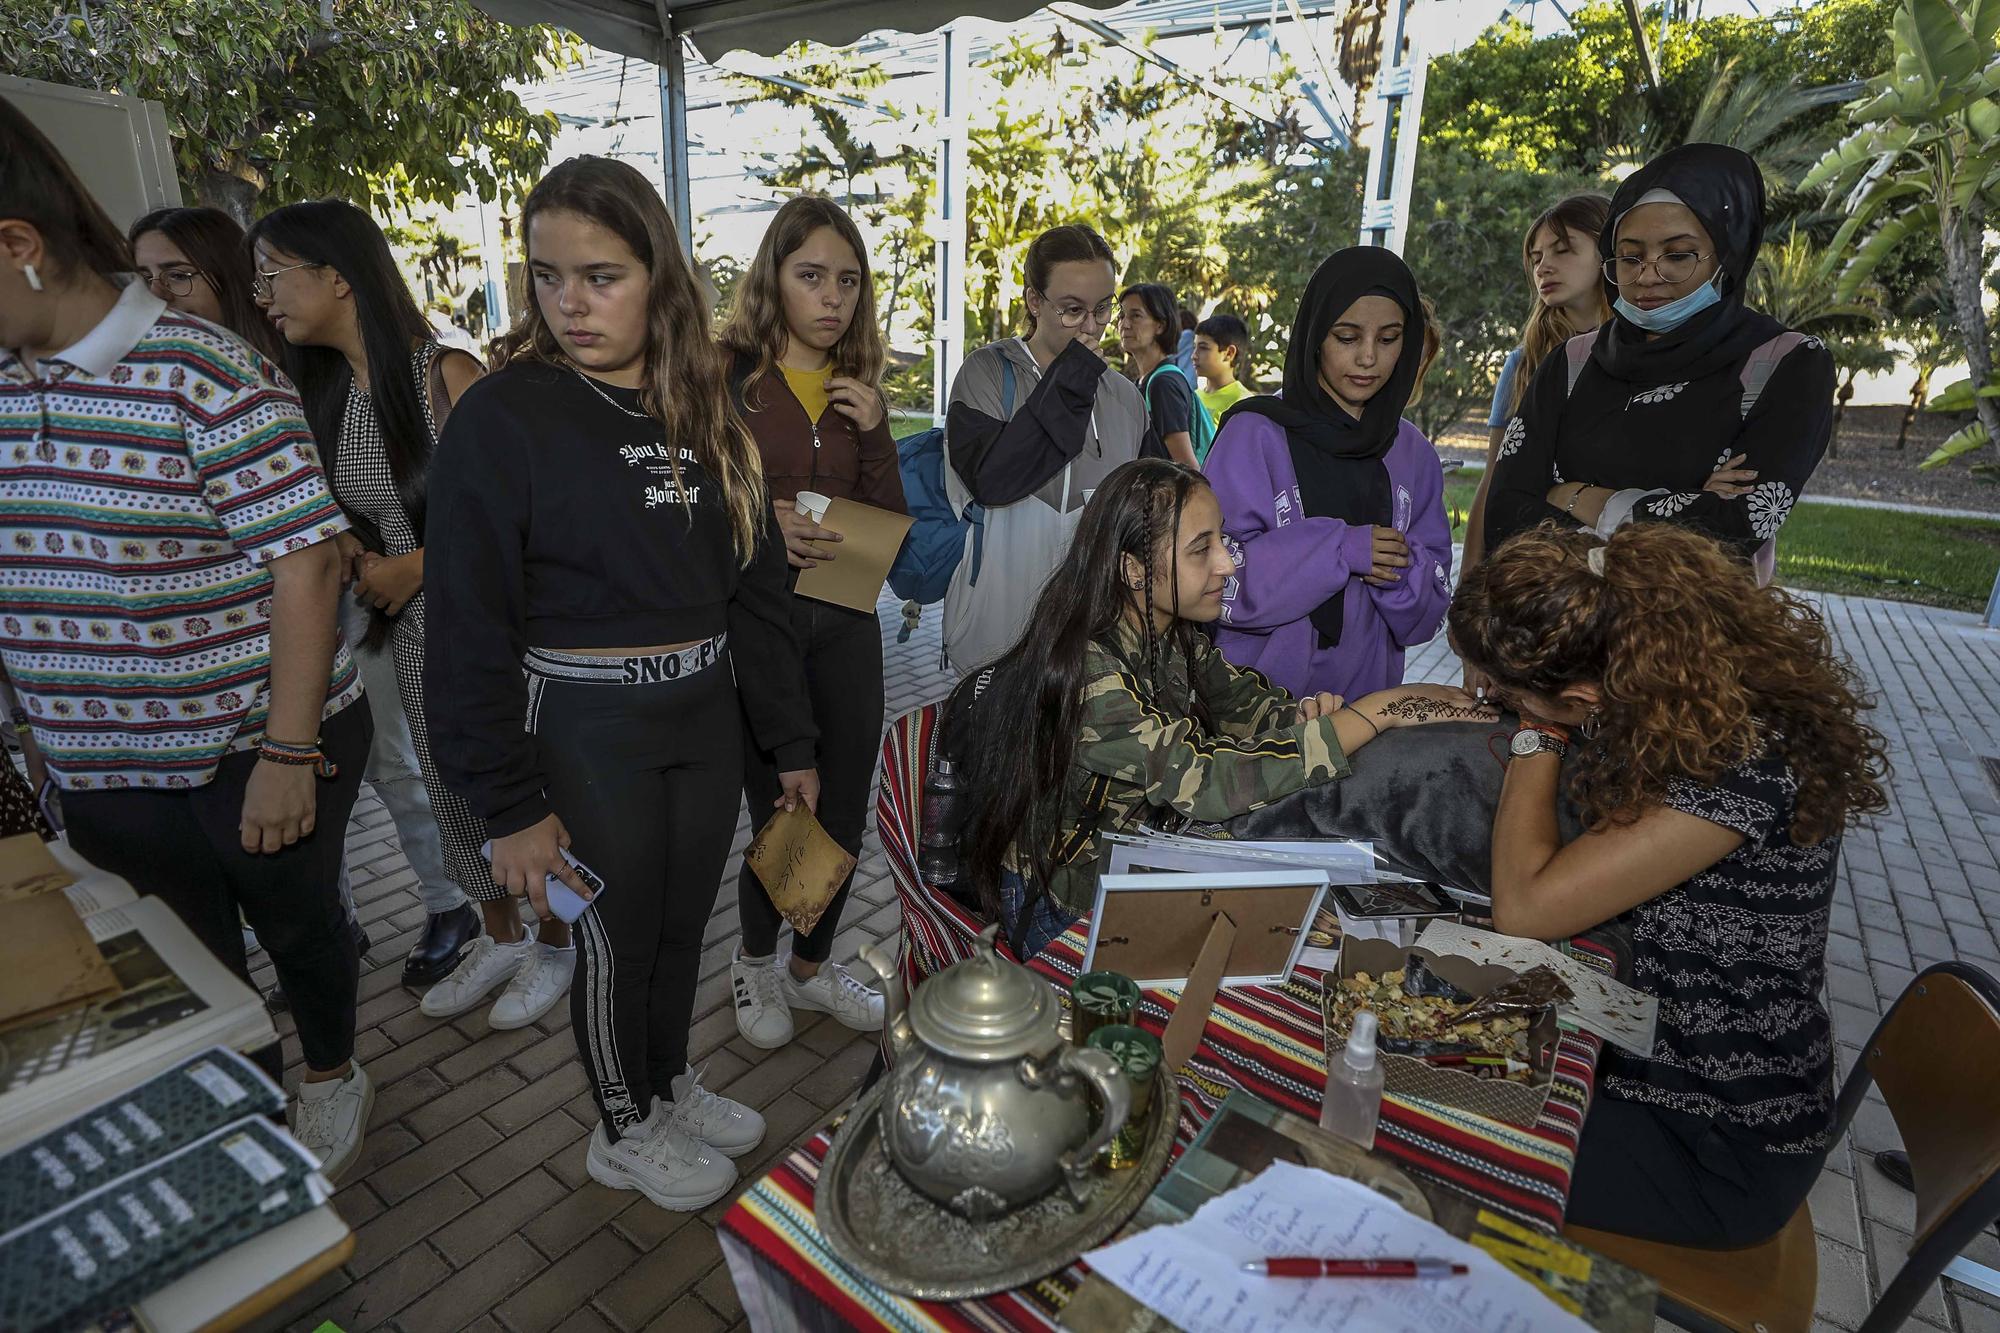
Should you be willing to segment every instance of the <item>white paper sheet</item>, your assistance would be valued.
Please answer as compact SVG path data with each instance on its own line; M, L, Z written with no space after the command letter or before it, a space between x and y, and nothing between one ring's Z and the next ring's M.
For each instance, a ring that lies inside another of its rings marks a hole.
M1605 973L1539 941L1494 933L1444 919L1430 922L1417 938L1417 946L1438 954L1450 954L1524 970L1541 964L1551 967L1571 986L1576 1002L1562 1006L1560 1016L1637 1056L1648 1056L1652 1051L1657 1023L1658 999L1617 981Z
M1096 1272L1189 1333L1278 1333L1282 1330L1344 1330L1361 1333L1580 1333L1588 1328L1485 1253L1354 1181L1280 1160L1253 1179L1208 1201L1186 1222L1147 1230L1084 1256ZM1443 1279L1274 1279L1241 1272L1243 1262L1262 1258L1295 1257L1437 1257L1468 1265L1468 1275Z

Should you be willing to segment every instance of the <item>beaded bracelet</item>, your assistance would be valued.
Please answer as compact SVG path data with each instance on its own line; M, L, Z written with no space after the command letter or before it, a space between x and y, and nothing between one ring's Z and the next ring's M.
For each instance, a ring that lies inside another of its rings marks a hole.
M267 736L260 739L258 747L259 758L278 764L289 766L311 766L321 778L334 778L339 768L322 753L318 737L311 745L294 745L274 740Z

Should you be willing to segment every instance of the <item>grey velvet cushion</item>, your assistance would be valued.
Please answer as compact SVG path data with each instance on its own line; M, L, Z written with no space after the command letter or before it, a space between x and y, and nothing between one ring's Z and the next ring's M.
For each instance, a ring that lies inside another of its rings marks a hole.
M1354 753L1350 777L1300 792L1228 822L1225 827L1234 838L1270 840L1341 838L1371 840L1382 864L1398 873L1490 896L1490 858L1493 827L1510 741L1518 725L1509 717L1497 723L1448 723L1392 729ZM1564 793L1558 801L1558 825L1565 844L1581 834L1581 822L1566 792L1571 759L1565 763Z

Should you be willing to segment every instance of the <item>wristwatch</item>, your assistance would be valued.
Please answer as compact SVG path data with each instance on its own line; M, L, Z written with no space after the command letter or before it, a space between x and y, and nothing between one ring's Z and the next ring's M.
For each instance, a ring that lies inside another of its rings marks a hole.
M1566 755L1568 744L1549 732L1537 728L1524 726L1514 734L1510 747L1511 754L1516 757L1524 757L1539 753L1551 753L1560 759Z

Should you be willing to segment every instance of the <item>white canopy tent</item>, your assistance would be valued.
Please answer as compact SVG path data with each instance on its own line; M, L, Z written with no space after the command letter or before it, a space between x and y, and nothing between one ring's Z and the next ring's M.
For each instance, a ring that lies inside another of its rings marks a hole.
M934 326L936 333L934 410L942 415L962 356L966 173L969 159L965 97L969 40L952 26L961 17L1012 23L1045 6L1048 0L473 0L478 7L508 23L553 23L597 46L657 66L665 141L661 158L668 200L684 245L692 235L684 42L709 61L736 49L773 57L802 40L841 47L882 29L916 34L939 30L943 96L939 109ZM1401 249L1422 95L1422 57L1402 47L1410 0L1392 0L1392 13L1384 24L1377 96L1386 99L1370 136L1369 194L1361 241ZM1122 0L1065 0L1065 8L1111 9Z

